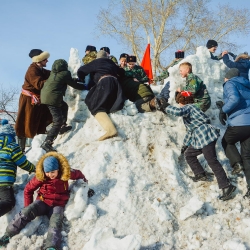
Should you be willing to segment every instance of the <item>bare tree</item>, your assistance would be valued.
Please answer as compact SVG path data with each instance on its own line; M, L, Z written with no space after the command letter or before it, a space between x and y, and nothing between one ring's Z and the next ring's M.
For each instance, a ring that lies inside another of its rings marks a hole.
M209 4L210 0L110 0L109 8L100 10L97 29L99 29L100 33L115 38L119 42L124 44L126 48L130 48L133 54L137 56L139 62L146 46L148 36L150 38L154 74L171 60L166 59L168 54L173 52L177 49L183 49L187 53L194 53L196 46L205 45L208 39L214 39L227 49L233 48L237 48L237 45L230 41L230 35L235 34L239 36L243 36L249 33L250 25L250 11L246 9L234 9L228 5L224 6L218 5L218 11L210 11ZM230 13L230 18L227 14Z
M18 107L17 102L16 96L19 92L19 90L13 87L5 88L1 85L0 86L0 110L3 114L4 113L10 117L14 123L16 122L17 110Z

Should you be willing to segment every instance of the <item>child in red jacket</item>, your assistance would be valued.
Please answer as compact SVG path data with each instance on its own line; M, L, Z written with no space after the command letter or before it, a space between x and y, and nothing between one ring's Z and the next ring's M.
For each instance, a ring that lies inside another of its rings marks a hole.
M60 249L61 245L61 233L64 209L65 206L69 198L68 180L71 179L73 180L82 179L86 182L88 181L80 170L71 169L67 160L64 156L56 152L49 152L40 159L36 167L36 175L26 186L24 190L24 202L25 208L23 208L21 212L17 214L7 227L5 234L0 240L0 246L5 246L9 243L9 239L20 232L30 221L35 219L37 216L46 215L50 218L48 233L45 246L45 249ZM38 189L38 194L36 199L33 203L33 193Z

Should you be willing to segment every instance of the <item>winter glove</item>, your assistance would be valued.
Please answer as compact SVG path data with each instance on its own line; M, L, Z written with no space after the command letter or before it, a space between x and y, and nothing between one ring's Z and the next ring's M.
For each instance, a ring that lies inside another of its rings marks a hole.
M167 107L170 105L166 100L165 98L159 98L161 99L156 98L156 109L162 111L164 111L166 108Z
M183 145L181 149L181 154L184 154L188 147L189 146Z
M218 109L222 109L222 108L224 104L222 101L218 101L217 100L216 105Z
M88 192L88 198L91 198L95 193L93 189L89 189Z
M220 111L219 115L219 119L222 125L226 125L227 116L226 113L225 114L222 110L222 108L224 104L222 101L217 101L216 104L217 107Z
M220 110L219 117L219 119L222 125L226 125L227 116L226 113L223 112L221 108Z

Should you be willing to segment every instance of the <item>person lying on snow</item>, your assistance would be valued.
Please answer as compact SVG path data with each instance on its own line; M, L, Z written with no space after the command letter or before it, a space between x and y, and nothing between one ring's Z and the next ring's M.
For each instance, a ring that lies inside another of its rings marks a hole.
M205 171L197 158L198 155L203 154L208 164L214 173L218 183L219 189L222 189L222 194L218 199L225 201L233 198L233 193L236 189L236 187L230 183L224 170L217 158L215 146L217 140L219 136L219 130L212 126L209 117L197 107L194 103L194 99L191 93L187 91L183 91L176 94L176 102L180 104L180 108L175 107L166 102L164 98L158 100L158 103L160 103L160 108L165 110L165 113L179 117L183 117L183 121L187 130L187 133L184 139L183 146L180 153L184 153L187 162L191 169L194 174L192 178L193 182L204 181L210 181Z
M45 249L61 249L61 235L63 218L64 208L70 196L68 180L71 179L73 180L82 179L86 182L88 181L80 170L71 169L67 160L63 155L56 152L49 152L41 157L36 167L36 175L26 186L24 190L24 207L20 213L16 214L13 220L9 224L4 235L0 240L0 246L6 246L9 242L10 238L19 233L30 221L35 219L37 216L46 215L50 218L48 232L45 244ZM33 202L33 195L36 190L38 190L36 200Z
M1 156L0 165L0 217L9 212L15 205L15 199L13 187L16 177L17 166L29 172L35 172L35 166L27 160L25 155L23 154L21 149L15 140L16 135L13 127L9 124L7 119L1 120L0 133L0 158Z

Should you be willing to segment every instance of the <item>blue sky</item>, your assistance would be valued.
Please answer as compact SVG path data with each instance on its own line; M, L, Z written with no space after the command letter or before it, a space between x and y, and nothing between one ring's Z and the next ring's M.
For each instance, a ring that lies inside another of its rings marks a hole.
M109 0L94 0L90 1L84 0L45 0L41 1L31 0L0 0L0 7L0 84L6 86L11 85L20 88L23 83L26 71L32 60L28 56L31 49L42 49L50 52L51 56L47 65L47 69L51 69L54 60L61 58L67 60L69 59L69 54L70 48L77 48L82 58L87 44L94 45L99 49L100 47L107 46L111 49L111 53L117 57L124 52L124 47L116 41L106 37L97 38L98 33L95 29L96 24L100 7L108 7ZM224 4L230 2L230 5L236 8L250 8L249 0L227 1L229 0L213 0L211 3L211 8L215 8L218 3ZM249 36L242 39L234 38L234 41L242 45L241 52L245 51L249 51Z

